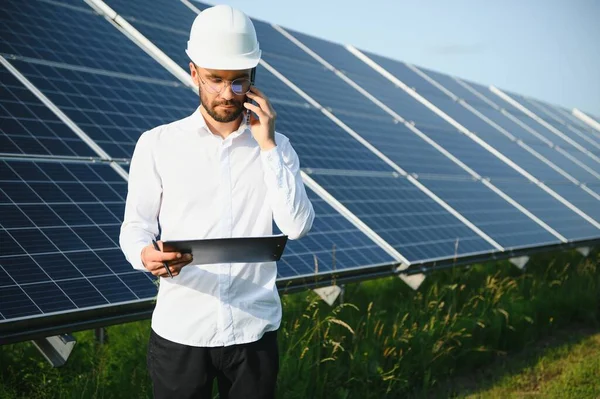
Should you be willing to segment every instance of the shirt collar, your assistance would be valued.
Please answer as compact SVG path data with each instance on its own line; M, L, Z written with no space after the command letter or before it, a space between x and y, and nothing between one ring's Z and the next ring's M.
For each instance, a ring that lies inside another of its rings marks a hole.
M216 139L223 140L218 136L213 134L208 127L204 118L200 110L200 105L190 117L190 128L200 134L209 135L215 137ZM247 122L247 114L248 113L244 112L243 120L238 129L230 134L225 140L230 140L242 135L245 131L249 129L249 125Z

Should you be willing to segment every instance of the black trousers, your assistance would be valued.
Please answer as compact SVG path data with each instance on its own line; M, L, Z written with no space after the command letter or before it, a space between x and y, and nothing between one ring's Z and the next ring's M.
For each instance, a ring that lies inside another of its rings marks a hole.
M175 398L179 399L194 398L202 399L211 398L213 382L217 378L220 399L261 399L274 398L279 364L279 357L276 331L265 333L261 339L252 343L220 347L196 347L178 344L160 337L152 329L149 342L147 364L153 384L154 397L158 399Z

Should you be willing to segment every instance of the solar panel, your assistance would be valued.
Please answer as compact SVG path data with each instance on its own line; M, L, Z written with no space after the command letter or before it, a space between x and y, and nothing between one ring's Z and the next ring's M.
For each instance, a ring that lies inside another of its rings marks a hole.
M510 249L539 245L546 245L559 242L558 238L551 234L510 204L483 185L473 180L437 179L428 177L420 181L425 185L495 240L505 248Z
M398 262L379 247L362 232L311 190L307 188L307 192L317 216L308 235L299 240L288 240L284 254L278 264L278 281L283 284L293 278L308 277L329 272L342 271L358 268L367 269L382 266L387 266ZM277 231L276 224L273 230Z
M448 134L443 130L439 132L434 129L428 127L422 129L426 134L480 174L491 177L494 184L497 179L514 181L518 186L528 182L514 170L505 165L499 166L500 161L490 154L487 159L481 157L482 151L478 146L465 136L456 133ZM492 127L465 108L453 101L439 89L411 70L403 64L386 59L382 57L374 56L375 61L387 70L395 75L401 75L409 86L414 87L421 93L425 93L430 101L469 129L478 133L482 131L489 135ZM537 171L541 171L546 178L560 182L566 182L566 180L547 165L543 163L511 142L503 145L505 149L510 149L514 159L520 161L524 156L528 165L533 165ZM336 66L335 60L331 60L327 55L335 53L324 49L323 57ZM587 221L580 219L579 223L593 231L595 227L586 225ZM570 190L565 192L571 197L576 198L577 194ZM333 48L335 44L327 44L326 49ZM568 214L573 212L566 208L562 211ZM577 214L571 214L571 218L580 218ZM345 65L347 69L349 62L346 58ZM581 191L584 196L589 197L590 195ZM368 91L372 91L370 87L365 87ZM581 190L574 185L575 190Z
M82 3L80 8L52 2L37 1L24 3L6 2L2 4L3 32L0 51L11 56L10 62L77 124L113 158L130 158L138 136L146 129L181 118L191 113L198 103L197 96L176 79L128 38Z
M127 263L118 245L118 238L126 193L126 181L107 164L95 163L5 159L0 161L0 233L2 244L0 268L7 277L0 284L0 313L5 320L27 317L46 317L58 312L65 312L125 303L131 301L149 301L156 295L152 276L132 269Z
M433 103L468 129L474 132L489 144L537 178L543 181L563 182L565 178L548 163L557 158L559 163L565 163L564 154L557 152L552 153L545 151L550 157L542 161L540 157L541 153L534 154L530 151L526 151L523 147L510 140L491 124L487 122L485 118L494 124L498 121L505 127L512 123L513 129L521 129L521 135L524 129L513 121L509 120L478 97L479 109L470 110L446 99L435 97L429 98ZM460 97L464 95L476 97L473 93L468 91L454 80L447 77L443 78L443 74L428 72L435 80L439 79L445 83L451 82L451 87L459 92L450 94ZM589 179L591 175L580 168L576 169L576 173L581 177ZM417 84L418 79L413 79L412 83ZM423 79L418 85L423 85L425 81ZM573 169L572 161L568 168ZM476 115L481 111L481 116ZM508 135L513 133L509 130ZM465 112L471 114L466 116ZM533 146L528 148L534 150Z
M559 110L558 107L552 105L529 97L524 97L527 103L533 107L536 112L540 112L545 118L548 117L555 121L559 122L562 125L571 127L589 135L594 129L566 111L564 110ZM576 120L572 120L573 117Z
M152 12L148 11L148 2L136 0L107 0L104 2L124 18L153 43L185 70L188 70L189 59L185 51L189 37L189 33L196 14L179 0L157 0L152 2ZM193 2L197 7L206 8L203 4Z
M153 60L136 45L83 2L76 6L47 1L36 0L24 2L16 1L2 1L0 20L0 53L7 54L94 69L150 78L173 80L172 75Z
M303 168L318 169L322 168L348 170L377 171L391 171L391 167L383 161L326 117L319 111L312 107L300 107L279 103L274 105L278 115L277 120L277 130L286 135L290 140L295 150L298 154ZM290 96L295 94L288 89Z
M549 147L554 143L550 140L546 139L542 140L535 134L540 135L531 126L529 130L516 122L508 116L516 117L507 111L501 114L497 99L491 98L492 94L484 87L470 82L460 81L461 84L455 85L449 85L453 93L459 97L467 99L470 105L472 100L477 101L477 105L473 107L486 118L518 139L572 176L580 181L596 181L598 177L580 165L569 158L562 151ZM458 84L458 79L441 78L442 74L435 74L435 79L446 85L450 80ZM490 140L489 135L485 135L483 139ZM496 108L492 108L490 101ZM522 163L520 159L519 164Z
M90 157L98 155L65 124L10 72L4 66L0 66L0 108L2 112L0 116L0 124L2 128L0 132L0 151L5 154L27 154L53 156L71 156Z
M597 221L600 221L600 203L598 199L599 195L594 197L587 192L572 184L565 182L548 182L546 185L553 189L557 193L591 217Z
M391 117L383 118L366 117L343 113L339 113L338 117L351 128L376 147L391 160L407 172L422 175L450 175L460 177L470 177L467 172L417 135L404 125L393 121Z
M547 123L578 144L592 152L599 153L600 151L600 143L582 132L576 128L569 129L569 125L567 125L558 121L549 114L542 105L530 100L527 97L513 93L510 93L511 96L525 107L542 119Z
M469 139L454 132L442 129L436 129L429 126L422 129L426 134L467 164L483 175L525 181L523 177L493 156L483 150ZM384 130L383 134L373 133L372 125L380 129L385 124L381 120L369 119L358 116L354 118L345 112L339 112L339 116L342 121L346 122L362 136L381 149L383 153L402 167L406 167L403 157L407 152L403 142L406 137L416 138L412 132L407 132L407 128L398 130L394 136L393 129ZM501 200L502 208L514 217L513 224L523 223L529 226L527 232L534 232L524 242L531 244L536 242L543 243L556 241L556 238L518 211L512 206ZM490 212L489 208L483 207L480 218L487 216L489 220L487 222L480 220L481 225L475 224L495 239L505 240L509 246L515 245L515 241L510 242L505 239L510 233L511 229L492 228L494 222ZM340 46L329 43L321 44L322 56L337 67L336 60L331 58L330 54L340 54L340 51L330 50ZM442 165L447 165L451 162L437 153L437 159L433 157L432 162L428 164L435 173L435 166L438 166L438 159L443 159ZM539 166L555 179L563 181L563 177L542 163ZM486 196L498 199L488 188L479 186L481 196ZM440 167L436 169L439 174L447 173L449 170L458 171L458 167L452 163L454 169ZM391 89L389 83L385 88L379 86L377 91L367 86L368 91L380 94L382 91ZM481 201L479 203L471 197L465 200L471 201L471 205L476 207L486 203L489 207L490 202ZM375 78L359 80L361 84L372 82ZM344 65L349 69L352 68L350 63L347 59ZM322 42L314 38L311 43L311 49L316 42ZM348 76L354 79L356 75L346 72ZM305 89L304 83L297 83L301 88ZM461 170L457 175L464 176L465 172ZM316 96L317 101L328 100ZM461 107L463 114L471 114ZM424 147L428 147L425 143L416 139ZM424 185L428 187L428 181L421 181ZM439 194L434 186L432 192ZM408 114L407 118L413 120L412 115ZM342 102L344 98L337 98L338 102ZM287 75L287 69L281 71ZM358 67L352 70L359 70L364 71ZM489 227L490 232L486 231L485 227ZM541 162L534 158L533 162ZM386 140L381 139L385 134ZM409 173L414 169L408 168ZM397 91L395 87L391 88ZM334 112L338 111L334 108ZM402 249L398 249L403 253Z
M381 174L361 175L356 173L332 174L319 173L310 175L314 179L387 242L411 262L450 258L460 256L495 251L491 245L457 219L406 179L389 174Z
M174 81L164 81L140 79L134 76L110 75L103 73L87 73L68 67L59 67L37 62L12 61L13 65L70 118L105 151L113 158L130 158L138 138L144 131L165 123L188 116L199 104L198 96L181 84Z
M592 127L588 124L571 113L571 111L562 107L546 103L543 103L546 107L554 111L568 122L580 128L584 129L596 138L600 138L600 132ZM587 116L591 118L598 123L600 122L600 118L589 113L586 113Z
M598 237L600 230L597 228L536 185L527 181L505 180L495 180L494 184L503 191L513 198L530 211L569 240L577 240ZM573 188L579 190L575 185Z
M562 131L568 129L557 129L553 124L536 114L544 123L536 121L528 115L522 114L521 116L517 116L520 120L530 126L546 138L553 141L558 145L569 151L578 151L592 159L595 163L600 163L600 159L599 154L595 154L588 149L589 144L586 145L584 140L576 136L573 132L569 133L565 133ZM511 98L524 108L529 109L526 105L527 104L523 97L515 94L511 92L505 91L504 94ZM513 112L518 109L517 105L514 105L507 100L505 100L506 108Z
M512 206L426 141L430 138L485 176L570 239L597 239L599 230L460 133L421 104L338 45L293 32L300 39L422 131L418 132L393 118L265 22L254 21L265 61L359 134L348 133L260 64L256 84L268 94L278 113L277 130L287 135L298 153L303 171L335 198L325 200L308 186L307 191L317 214L312 231L301 240L290 241L278 266L278 286L309 283L313 277L334 278L339 273L367 275L392 273L396 260L355 224L363 223L411 262L422 263L453 260L473 256L496 256L500 245L512 250L558 244L559 239ZM157 290L152 276L130 268L117 244L126 193L126 181L13 75L2 67L0 189L0 330L46 328L71 322L93 323L110 314L147 314ZM198 96L136 45L131 39L82 1L2 2L0 53L126 171L137 138L145 130L189 115L198 105ZM155 0L150 8L144 1L108 0L109 5L185 70L189 61L184 50L195 13L180 1ZM594 218L600 217L593 195L565 181L563 177L427 83L416 90L437 102L499 149L518 157L521 164ZM600 192L594 161L573 148L560 152L544 146L593 190ZM482 230L481 235L442 205L443 200ZM500 117L484 100L470 93L472 104ZM337 200L359 219L353 223L340 213ZM400 176L398 168L383 161L384 156L413 176ZM528 132L522 133L540 148L544 142ZM441 198L438 202L423 192L429 190ZM530 119L519 110L513 111L519 118ZM369 148L372 144L382 153L379 157ZM208 5L193 2L201 10Z
M350 58L344 55L342 65L347 70L359 70L363 73L368 73L367 78L348 72L347 75L358 83L371 94L375 93L384 103L392 108L404 118L416 122L415 126L445 149L479 173L484 176L521 179L518 173L467 137L458 132L445 121L438 117L403 91L399 89L382 77L377 77L378 73L373 70L369 71L351 66ZM320 56L337 68L337 59L333 58L331 54L344 54L339 50L341 46L314 38L309 41L312 47L318 47L321 51ZM439 166L437 174L443 174L450 170L463 176L465 172L458 172L456 165L448 169L449 160L440 154L429 164ZM479 125L484 123L467 110L452 101L439 97L439 101L446 101L446 105L451 108L452 115L460 113L471 120L478 120ZM408 134L388 135L390 143L396 140L394 145L399 148L403 147L403 139ZM373 128L366 127L363 122L362 129L355 130L360 134L372 142ZM316 100L325 105L331 106L327 98L319 97L317 92ZM400 154L392 158L403 168ZM388 156L388 147L380 144L379 148ZM344 97L336 97L334 103L344 103ZM345 122L349 117L344 113L339 116ZM363 63L348 52L349 56L355 58L354 63ZM370 102L368 109L379 108ZM430 145L423 142L420 147L426 147ZM425 124L421 125L419 120L427 120ZM298 35L305 40L307 35ZM354 96L362 96L355 91ZM303 83L299 83L300 87L304 89ZM287 70L282 71L287 75Z

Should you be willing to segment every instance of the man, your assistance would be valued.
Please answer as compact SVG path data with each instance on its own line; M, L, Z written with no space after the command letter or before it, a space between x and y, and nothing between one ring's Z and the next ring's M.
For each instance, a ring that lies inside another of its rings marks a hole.
M281 320L281 304L276 286L276 266L274 262L255 264L202 264L202 260L178 253L166 253L156 250L152 242L160 232L163 240L259 236L272 234L272 220L291 240L305 235L312 226L314 212L301 180L298 158L288 139L274 130L276 115L267 97L249 81L252 68L257 67L261 54L253 24L245 14L228 6L214 6L198 15L192 27L187 52L190 58L191 77L199 89L201 105L190 117L144 132L137 143L130 166L129 189L120 239L123 252L134 268L148 271L161 278L148 350L148 366L156 398L211 398L213 379L217 379L220 396L226 398L274 398L278 368L277 331ZM167 262L174 278L169 278L162 262ZM246 97L256 103L245 102Z

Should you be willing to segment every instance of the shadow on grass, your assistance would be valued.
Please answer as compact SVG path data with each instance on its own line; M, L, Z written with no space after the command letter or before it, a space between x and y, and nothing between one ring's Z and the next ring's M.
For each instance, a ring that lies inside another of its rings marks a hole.
M439 384L437 388L431 389L425 392L414 392L409 398L461 398L471 395L480 395L512 378L518 378L519 381L513 389L518 390L520 386L525 385L535 390L537 386L546 382L557 376L561 372L554 370L549 370L541 375L536 375L533 370L540 360L546 357L553 359L567 356L571 349L581 344L594 335L600 333L600 328L592 328L583 325L566 328L555 331L544 338L527 346L521 351L498 356L495 360L486 367L459 374L455 377ZM526 392L519 392L523 396L531 396Z

